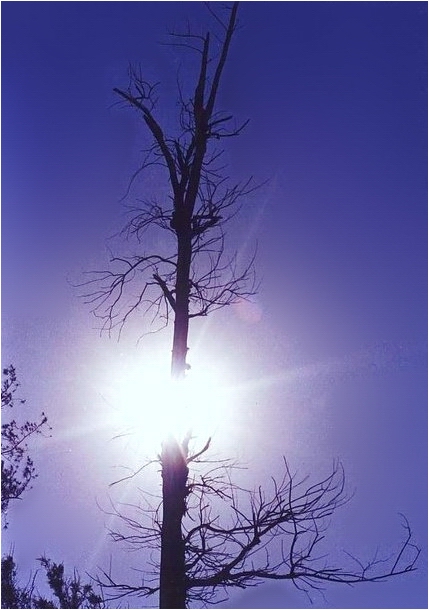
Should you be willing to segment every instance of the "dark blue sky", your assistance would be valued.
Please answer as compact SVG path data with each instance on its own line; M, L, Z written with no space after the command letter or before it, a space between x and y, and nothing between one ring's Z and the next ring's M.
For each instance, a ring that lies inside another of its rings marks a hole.
M226 425L217 449L246 461L251 487L276 470L284 453L297 470L324 475L333 457L342 459L354 498L339 514L330 531L331 547L369 558L378 544L388 552L401 535L398 510L408 515L419 543L425 546L427 505L426 443L427 201L427 2L242 2L239 29L233 44L220 100L221 107L251 122L241 137L227 144L228 171L233 178L252 176L268 183L244 202L241 219L229 234L231 247L245 253L258 241L257 271L262 281L257 300L259 315L250 320L231 307L191 330L190 361L221 362L237 396L230 430ZM112 429L105 425L107 384L115 384L119 364L142 361L162 346L168 359L170 332L134 343L143 331L143 322L135 319L121 342L99 336L94 320L71 286L86 269L103 268L107 259L106 239L120 229L125 219L120 200L145 144L135 115L117 106L112 87L127 85L127 63L140 61L149 80L161 81L159 115L166 122L173 121L176 108L173 92L177 70L185 81L193 76L191 57L160 43L174 25L211 23L205 7L198 2L2 2L3 147L3 364L14 363L33 415L44 409L53 427L52 439L41 440L33 452L40 474L34 489L12 516L4 544L15 542L16 556L27 570L42 553L89 571L108 561L110 549L104 541L104 520L95 501L105 502L116 465L134 460L111 442ZM315 598L316 608L426 608L426 552L417 573L383 584L326 590L326 599ZM308 600L287 584L236 593L227 607L309 607ZM161 188L149 178L138 187Z

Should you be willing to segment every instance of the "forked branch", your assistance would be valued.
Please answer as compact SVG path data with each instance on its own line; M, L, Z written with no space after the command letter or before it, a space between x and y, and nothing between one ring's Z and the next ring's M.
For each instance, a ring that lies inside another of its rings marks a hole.
M239 135L247 123L236 126L231 115L216 109L216 101L237 21L238 3L233 3L226 21L216 16L217 25L222 27L219 54L214 51L210 33L200 36L189 31L181 35L173 35L183 44L199 50L195 85L188 90L178 87L180 133L171 136L156 116L157 86L147 82L140 68L130 68L130 81L127 89L114 88L115 93L141 116L145 125L148 142L142 165L133 176L139 175L153 166L164 168L169 194L161 198L151 194L130 207L131 217L122 233L135 250L132 254L111 258L115 269L92 273L80 286L92 288L82 296L93 306L93 313L102 320L102 330L122 329L130 316L152 312L155 319L159 314L166 325L171 318L176 326L193 317L201 316L254 294L256 289L253 267L254 257L242 265L238 265L236 255L225 250L224 225L239 210L238 201L255 190L251 180L231 185L219 160L223 151L216 148L215 144L224 138ZM154 252L141 252L147 230L160 248ZM180 354L177 370L183 370L187 345L183 346L172 353ZM187 328L174 336L187 335Z
M221 593L231 588L245 588L269 580L291 580L295 586L309 594L331 583L353 584L380 581L414 571L420 551L412 541L411 527L402 515L405 536L393 558L381 559L377 554L366 562L345 553L349 560L346 565L336 566L335 561L343 562L344 557L337 556L330 562L322 550L329 518L349 500L345 492L345 477L341 464L334 463L331 473L321 481L311 484L304 479L298 480L284 459L284 475L280 480L272 479L270 490L260 487L253 491L244 489L232 483L230 474L231 464L202 459L209 448L210 439L201 450L194 453L187 463L196 465L189 479L183 534L186 551L186 585L188 602L216 603ZM148 517L147 508L133 507L138 514L131 519L126 513L116 512L123 522L128 533L113 533L114 538L128 544L133 548L152 549L153 575L158 570L160 535L159 505ZM109 577L107 584L111 589L115 599L131 593L150 597L157 587L117 584Z

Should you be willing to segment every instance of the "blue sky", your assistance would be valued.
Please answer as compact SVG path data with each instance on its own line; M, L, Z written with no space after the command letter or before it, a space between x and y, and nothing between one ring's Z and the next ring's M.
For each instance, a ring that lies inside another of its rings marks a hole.
M232 179L253 176L265 185L244 202L242 213L229 233L230 247L246 254L258 242L257 271L262 284L255 301L259 314L250 318L230 307L191 329L190 363L220 369L233 393L234 405L218 439L217 451L245 461L250 487L278 470L283 453L299 472L323 475L334 457L342 459L354 498L338 514L327 536L336 552L344 548L366 558L376 546L390 550L401 534L398 510L407 515L423 548L426 540L427 336L427 86L427 3L418 2L242 2L239 30L233 44L220 100L221 107L251 122L241 137L228 143L226 160ZM168 30L183 23L208 24L211 20L202 2L3 2L3 236L3 364L15 364L30 417L44 409L53 427L52 438L39 440L32 451L41 476L14 513L3 543L6 550L13 541L22 569L29 570L40 553L88 571L106 563L113 548L105 540L105 517L96 505L108 502L108 487L120 465L140 458L113 442L106 397L120 381L118 371L139 365L160 351L169 356L170 331L135 342L144 331L144 320L134 319L121 341L99 336L96 323L72 286L87 270L104 268L109 253L105 241L125 223L121 199L144 146L143 133L134 115L116 105L112 87L127 85L127 63L140 61L150 80L161 81L160 116L170 122L176 109L173 94L177 70L183 79L192 78L192 58L161 44ZM350 608L415 608L427 606L425 552L417 573L385 583L351 588L330 587L315 607ZM309 607L308 599L288 585L269 585L235 594L225 607ZM150 176L138 188L161 188Z

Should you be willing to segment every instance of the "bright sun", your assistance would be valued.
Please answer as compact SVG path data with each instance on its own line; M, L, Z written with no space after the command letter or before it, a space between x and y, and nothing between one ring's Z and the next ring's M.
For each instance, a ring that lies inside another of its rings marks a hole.
M150 365L146 363L138 365L124 364L116 370L115 379L107 383L107 391L104 395L110 407L112 423L117 430L137 434L145 443L158 448L163 439L171 434L181 440L189 429L198 439L213 435L220 421L224 420L226 413L226 391L222 389L218 376L211 371L204 374L196 368L189 371L184 380L172 380L167 367L157 361Z

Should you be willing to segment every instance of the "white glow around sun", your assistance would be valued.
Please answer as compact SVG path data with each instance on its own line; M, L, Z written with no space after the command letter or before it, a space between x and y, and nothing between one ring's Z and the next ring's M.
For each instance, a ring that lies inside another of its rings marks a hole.
M108 405L109 417L114 428L121 432L135 435L143 441L146 447L153 449L159 448L163 439L172 434L180 441L190 429L194 437L205 438L214 434L220 421L225 419L228 408L226 390L222 386L219 374L215 374L213 367L207 367L203 373L197 367L190 370L184 380L172 380L168 364L154 361L150 365L146 362L137 363L128 361L114 367L112 377L104 386L103 395Z

